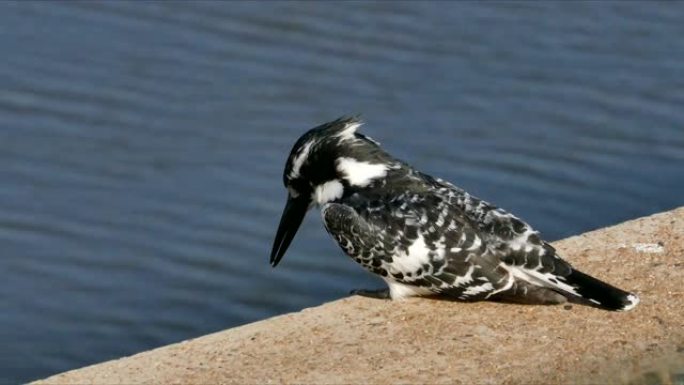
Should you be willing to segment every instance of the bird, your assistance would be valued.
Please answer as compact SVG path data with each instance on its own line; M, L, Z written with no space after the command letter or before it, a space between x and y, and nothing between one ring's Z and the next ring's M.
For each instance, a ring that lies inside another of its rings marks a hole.
M559 256L555 248L542 239L540 233L518 217L481 199L442 179L433 177L394 157L380 147L378 142L357 131L363 122L356 116L345 116L310 129L296 141L287 159L283 174L283 183L287 190L287 199L274 240L269 263L275 268L283 257L309 209L316 207L320 209L325 228L346 254L368 271L381 277L388 286L380 290L356 290L351 293L372 297L399 300L411 297L438 296L466 302L488 300L527 304L551 305L571 302L611 311L628 311L640 303L637 296L581 272Z

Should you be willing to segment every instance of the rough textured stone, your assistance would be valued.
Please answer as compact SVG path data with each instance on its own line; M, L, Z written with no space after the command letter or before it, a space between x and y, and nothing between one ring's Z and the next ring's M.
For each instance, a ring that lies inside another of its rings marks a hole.
M648 383L656 377L670 383L678 383L678 375L684 364L684 207L573 237L554 243L559 252L581 270L640 295L641 303L634 311L614 313L583 306L528 306L487 302L465 303L428 299L415 299L399 302L352 297L131 356L60 374L41 381L46 384L75 383L120 384L161 383L176 384L199 383L363 383L384 384L407 383L489 384L578 383Z

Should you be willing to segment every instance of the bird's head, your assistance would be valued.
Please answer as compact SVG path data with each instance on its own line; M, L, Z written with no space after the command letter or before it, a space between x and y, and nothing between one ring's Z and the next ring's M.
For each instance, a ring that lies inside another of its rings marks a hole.
M311 129L297 140L287 160L283 177L284 184L288 192L287 201L274 242L270 258L271 264L275 267L283 256L295 235L308 209L315 205L321 205L341 198L352 189L367 187L383 179L390 168L389 156L381 150L375 141L355 131L363 123L355 118L341 118Z

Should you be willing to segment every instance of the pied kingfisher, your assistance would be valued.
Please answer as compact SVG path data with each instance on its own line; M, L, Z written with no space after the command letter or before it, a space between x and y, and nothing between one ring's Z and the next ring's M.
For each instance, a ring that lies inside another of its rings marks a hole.
M441 295L467 301L490 299L522 303L557 304L570 301L609 310L629 310L639 303L638 297L582 273L560 258L553 247L540 238L540 234L517 217L484 201L445 181L423 173L383 151L377 142L357 131L362 122L355 118L341 118L308 130L295 144L287 160L284 172L284 184L288 192L288 198L275 238L270 258L272 266L276 266L289 246L308 209L316 205L320 208L326 229L348 255L365 268L387 281L388 289L376 291L358 290L358 294L395 299L413 296Z

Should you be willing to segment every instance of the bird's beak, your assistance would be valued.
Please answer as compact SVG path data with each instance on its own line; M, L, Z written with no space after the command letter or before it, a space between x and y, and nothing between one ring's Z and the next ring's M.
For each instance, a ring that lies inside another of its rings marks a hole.
M302 195L296 198L294 198L288 195L288 199L285 208L283 212L274 242L270 258L270 262L273 267L277 265L285 253L296 233L308 209L310 203L308 198Z

